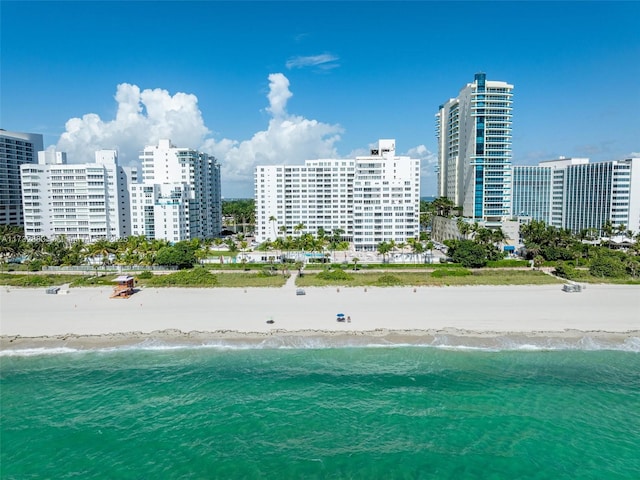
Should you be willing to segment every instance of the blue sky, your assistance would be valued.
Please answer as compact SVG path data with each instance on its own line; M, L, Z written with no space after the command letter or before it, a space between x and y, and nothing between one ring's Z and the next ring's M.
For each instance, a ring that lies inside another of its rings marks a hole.
M380 138L395 138L398 153L423 158L422 195L436 194L434 165L437 148L434 116L440 104L456 94L480 70L489 78L514 84L513 163L532 164L560 156L588 156L592 161L621 159L640 152L640 2L380 2L253 2L173 1L111 2L1 1L0 127L7 130L43 133L46 145L56 145L75 162L92 161L95 148L118 148L122 163L134 165L143 146L168 137L177 145L206 150L220 158L224 197L252 197L254 164L301 163L304 159L359 155Z

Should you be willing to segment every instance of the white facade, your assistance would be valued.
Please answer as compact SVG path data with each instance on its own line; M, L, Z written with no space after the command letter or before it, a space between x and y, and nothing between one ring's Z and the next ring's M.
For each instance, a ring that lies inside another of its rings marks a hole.
M406 156L395 156L395 140L380 140L378 148L371 151L371 156L356 157L353 192L353 241L357 250L376 250L379 243L386 241L406 242L409 238L419 238L420 172L420 161Z
M142 183L131 186L131 212L132 234L176 242L196 238L213 238L220 234L222 227L220 169L215 157L192 149L175 147L168 139L161 139L157 145L147 146L139 157L142 163Z
M512 170L512 198L511 203L513 216L528 217L535 220L539 220L558 228L563 228L564 194L564 176L565 168L572 165L581 165L589 162L588 158L569 158L561 157L556 160L540 162L538 166L531 166L513 165Z
M130 178L136 177L129 169L118 166L116 150L103 150L95 152L95 163L77 164L68 164L65 153L50 149L38 152L38 164L26 164L21 166L21 178L25 235L27 239L66 237L69 241L80 240L90 243L100 239L112 240L128 236L130 232L128 193L127 185Z
M526 215L545 222L557 228L568 229L575 233L585 229L594 229L602 233L602 226L607 222L611 222L614 227L625 225L627 229L636 232L640 231L640 159L636 158L617 161L591 163L585 158L561 158L557 160L541 162L538 167L514 167L513 197L514 215ZM527 201L531 205L548 205L547 216L532 208L528 210L524 207Z
M306 161L303 166L292 166L278 165L255 167L256 237L258 241L273 240L282 235L297 235L302 233L295 230L296 225L304 224L306 232L317 233L320 228L328 232L342 231L345 239L351 239L353 220L353 192L354 160L319 159Z
M40 134L13 132L0 129L0 225L11 225L22 226L24 222L22 204L20 169L21 164L32 164L37 163L37 152L43 150L43 136Z
M379 140L378 148L371 150L371 155L349 159L329 159L307 160L303 166L257 166L255 172L256 230L256 241L274 240L281 235L296 235L305 232L316 234L321 229L330 234L340 230L342 239L352 241L357 250L375 250L380 242L392 240L402 242L419 235L420 160L402 156L395 156L395 140ZM304 230L296 231L295 226L303 224Z
M460 91L459 95L440 106L436 118L436 125L438 144L438 196L446 197L453 201L455 205L462 205L464 217L497 220L511 213L511 184L512 100L513 85L500 81L487 81L485 73L477 73L473 83L468 84Z

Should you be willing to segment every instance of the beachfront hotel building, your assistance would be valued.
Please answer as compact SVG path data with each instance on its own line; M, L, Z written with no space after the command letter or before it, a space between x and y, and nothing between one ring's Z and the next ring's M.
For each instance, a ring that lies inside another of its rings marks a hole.
M527 166L513 166L513 215L529 217L537 220L541 220L554 227L568 229L575 233L585 229L594 229L602 234L602 226L610 221L614 228L624 225L629 230L636 232L640 231L640 158L591 163L585 158L563 158L541 162L537 167Z
M14 132L0 129L0 225L7 225L22 226L24 222L22 203L20 172L20 166L24 164L32 164L37 163L37 152L43 150L43 138L42 134Z
M536 166L513 165L512 170L512 198L511 203L513 216L526 217L544 222L562 229L562 217L564 209L563 203L564 195L564 169L569 166L585 164L590 161L586 158L570 158L560 157L559 159L541 162Z
M419 235L420 161L406 156L396 156L394 139L381 139L368 156L359 156L354 159L328 159L308 160L302 165L264 165L255 167L256 237L257 242L272 241L283 235L317 234L322 228L327 234L339 231L344 240L352 242L356 250L376 250L379 243L386 241L404 242ZM295 228L300 224L304 225L303 231Z
M139 157L142 164L142 182L130 186L131 204L131 223L132 235L143 235L151 239L162 239L174 242L198 238L202 239L220 236L222 225L220 167L215 157L190 148L176 147L167 139L160 139L157 145L146 146Z
M63 236L71 241L80 240L90 243L102 239L112 240L130 235L128 183L136 180L136 170L118 165L117 152L113 150L105 150L95 151L95 163L73 164L67 163L66 153L51 148L38 153L38 164L21 164L21 182L25 237L29 240L45 237L51 239Z
M473 81L462 88L456 98L452 98L440 106L436 118L436 129L438 145L438 196L449 198L455 204L463 207L463 216L479 220L498 221L511 214L512 100L513 86L503 81L486 80L486 73L477 73Z

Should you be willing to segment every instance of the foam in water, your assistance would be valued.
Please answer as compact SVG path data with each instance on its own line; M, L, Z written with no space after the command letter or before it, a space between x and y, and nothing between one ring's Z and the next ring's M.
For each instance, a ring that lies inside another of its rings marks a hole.
M0 357L52 355L92 352L149 351L166 351L186 349L237 350L274 350L357 348L393 348L420 347L450 350L472 350L492 352L503 351L554 351L571 350L590 351L607 350L631 352L640 352L640 337L628 337L619 340L586 336L575 339L548 337L471 337L447 335L437 336L428 342L418 339L414 342L393 342L388 340L364 336L335 338L319 336L274 336L260 341L224 340L209 341L197 344L189 343L176 343L155 339L148 339L136 344L132 344L91 348L73 348L64 346L48 347L3 349L0 353Z

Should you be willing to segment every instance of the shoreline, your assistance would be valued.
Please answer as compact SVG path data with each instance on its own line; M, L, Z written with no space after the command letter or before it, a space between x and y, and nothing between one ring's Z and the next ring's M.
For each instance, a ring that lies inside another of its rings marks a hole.
M581 293L564 293L559 285L513 286L401 287L321 287L305 288L306 295L296 295L296 286L291 282L281 288L145 288L128 299L109 299L110 289L97 287L73 288L65 295L47 295L44 288L0 288L0 351L42 347L79 349L139 346L144 343L171 346L202 346L218 344L232 346L358 345L377 344L497 346L534 344L575 345L591 341L604 345L640 345L640 287L624 285L590 285ZM335 321L338 312L350 317L351 323Z
M621 332L568 330L559 331L510 332L472 331L449 328L440 330L396 330L380 329L369 331L327 331L311 330L289 331L275 329L269 332L251 332L221 331L207 332L197 331L185 332L173 329L149 332L129 332L110 334L84 335L71 334L33 337L0 336L0 356L16 354L63 353L90 351L112 351L133 349L148 350L158 350L182 348L255 349L260 348L329 348L352 347L402 347L406 346L457 349L500 350L600 350L607 349L640 352L640 330Z

